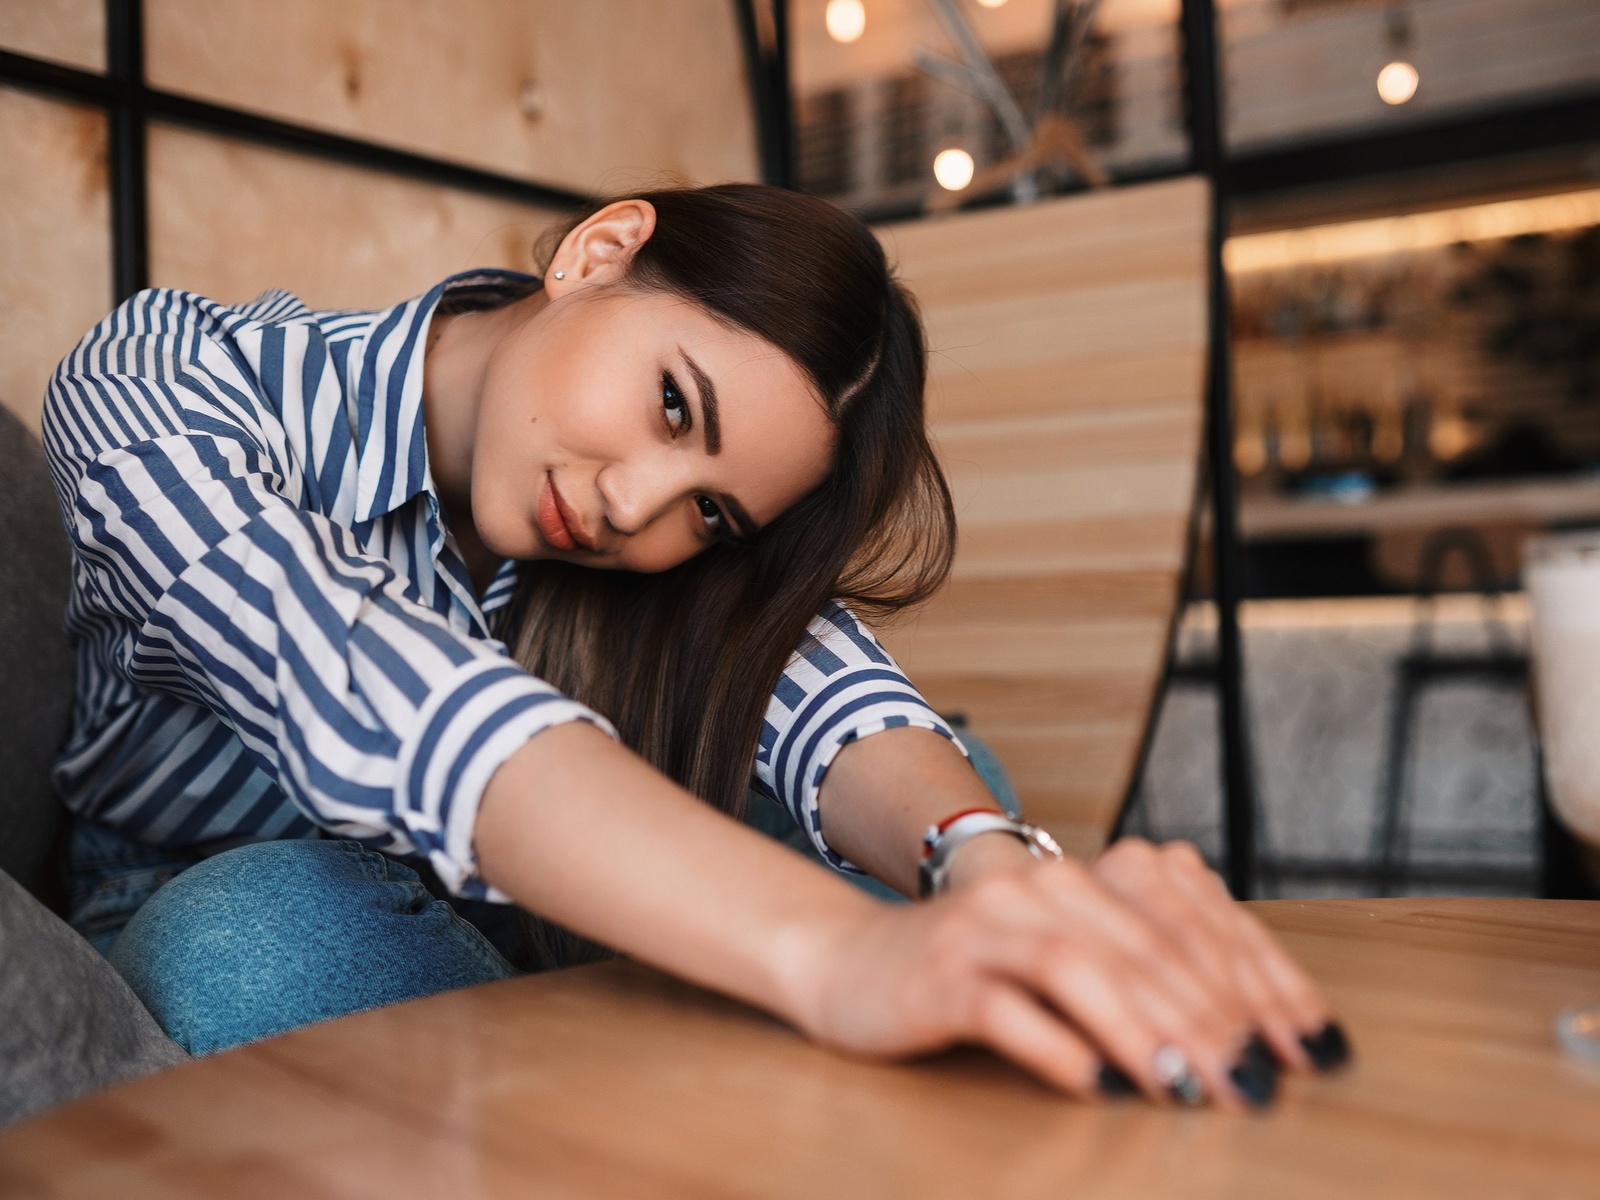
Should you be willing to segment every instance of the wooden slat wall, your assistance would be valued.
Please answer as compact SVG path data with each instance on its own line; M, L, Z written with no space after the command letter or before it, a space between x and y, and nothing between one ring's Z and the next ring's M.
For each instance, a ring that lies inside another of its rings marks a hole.
M1206 327L1205 263L1207 184L1189 178L885 228L880 235L922 306L931 348L930 417L955 497L962 538L952 581L916 619L885 632L887 643L931 701L943 711L961 712L994 745L1017 784L1025 809L1076 854L1087 856L1102 846L1127 783L1160 669L1182 558L1200 451Z

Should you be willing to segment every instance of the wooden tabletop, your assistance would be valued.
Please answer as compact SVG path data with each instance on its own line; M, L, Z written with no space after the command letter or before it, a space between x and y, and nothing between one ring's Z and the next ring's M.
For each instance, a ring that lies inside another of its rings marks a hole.
M1139 1102L1087 1105L1061 1099L978 1051L895 1068L849 1060L811 1046L769 1019L631 964L613 964L475 988L329 1023L169 1071L74 1104L0 1134L0 1195L271 1198L686 1197L1055 1198L1568 1197L1600 1195L1600 1078L1562 1059L1551 1025L1562 1008L1600 1001L1600 904L1523 900L1401 899L1262 902L1255 907L1326 986L1358 1049L1356 1065L1336 1077L1291 1081L1275 1110L1262 1116L1159 1110Z

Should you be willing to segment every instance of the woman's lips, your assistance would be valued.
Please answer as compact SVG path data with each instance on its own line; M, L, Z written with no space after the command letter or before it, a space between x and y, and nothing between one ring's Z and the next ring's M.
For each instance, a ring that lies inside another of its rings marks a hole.
M557 490L552 477L548 475L539 499L537 520L542 536L556 549L567 551L575 549L594 550L593 541L583 531L581 521Z

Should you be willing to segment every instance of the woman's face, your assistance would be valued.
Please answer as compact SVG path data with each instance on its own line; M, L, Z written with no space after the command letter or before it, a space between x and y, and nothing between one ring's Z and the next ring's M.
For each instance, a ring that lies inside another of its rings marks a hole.
M547 278L548 301L502 337L490 358L480 399L471 468L471 503L476 532L490 551L514 559L555 558L597 567L653 572L671 568L719 541L749 537L818 486L830 468L835 432L811 383L797 365L772 345L746 332L731 329L697 306L673 295L637 291L578 261L561 285ZM563 264L564 242L550 274Z

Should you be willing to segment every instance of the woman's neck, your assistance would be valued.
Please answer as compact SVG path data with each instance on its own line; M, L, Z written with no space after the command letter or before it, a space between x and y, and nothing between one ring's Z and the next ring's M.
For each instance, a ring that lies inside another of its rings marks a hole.
M475 587L480 596L503 561L480 540L472 516L472 466L482 391L492 355L506 333L544 305L547 299L541 291L511 305L493 310L433 316L425 345L423 415L429 469L451 533Z

